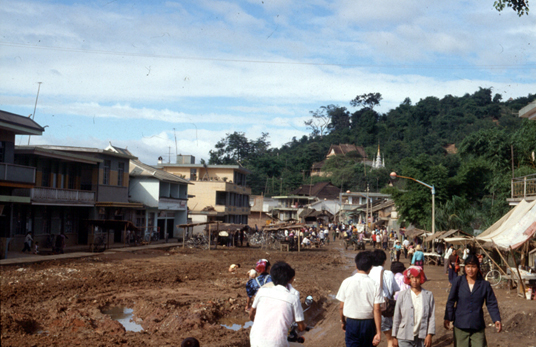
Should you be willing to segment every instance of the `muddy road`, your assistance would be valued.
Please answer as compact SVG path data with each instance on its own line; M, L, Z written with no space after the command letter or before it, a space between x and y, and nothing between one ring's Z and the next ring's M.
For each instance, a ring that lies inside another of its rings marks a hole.
M200 340L202 346L249 346L249 328L240 328L248 320L245 312L247 271L253 267L258 259L266 258L273 262L284 259L297 270L294 286L301 294L302 302L307 295L313 295L314 303L306 313L306 323L315 327L305 334L305 346L344 346L344 334L340 329L337 302L334 298L342 280L352 272L355 252L342 250L339 246L333 245L318 249L309 249L299 254L248 248L219 249L210 251L172 247L165 249L148 249L129 252L106 252L87 258L53 261L21 266L1 266L1 345L6 346L176 346L185 338L191 336ZM516 298L515 290L498 289L496 293L499 299L505 332L498 334L487 328L489 346L536 346L536 302ZM434 346L451 346L451 334L442 327L448 280L439 266L424 267L430 281L423 286L435 294L437 309L437 334L434 339ZM118 321L111 318L110 311L124 313L129 331ZM243 265L239 272L231 274L227 270L229 265L234 263ZM387 346L384 340L380 346Z

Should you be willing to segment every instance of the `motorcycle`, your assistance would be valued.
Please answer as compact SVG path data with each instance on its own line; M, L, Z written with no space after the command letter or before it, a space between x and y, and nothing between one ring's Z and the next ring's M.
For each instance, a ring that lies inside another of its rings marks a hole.
M299 336L298 333L298 325L295 321L291 326L287 339L288 342L292 342L303 343L305 342L305 338L303 336ZM313 297L309 295L310 296L307 296L305 300L305 304L307 308L303 310L304 313L311 308L311 306L313 302ZM306 327L305 331L309 331L312 327Z

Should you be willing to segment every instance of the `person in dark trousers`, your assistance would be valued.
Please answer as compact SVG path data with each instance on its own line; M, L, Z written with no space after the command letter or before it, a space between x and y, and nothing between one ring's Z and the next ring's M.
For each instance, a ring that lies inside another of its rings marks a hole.
M458 250L454 249L451 256L449 257L448 262L449 262L448 267L448 275L449 281L452 285L454 279L458 276L459 266L459 256L457 255L457 251Z
M484 280L479 268L479 260L475 255L471 254L466 260L465 269L465 276L456 277L453 282L446 305L444 320L444 325L446 329L450 329L451 322L453 322L454 336L454 345L458 347L482 347L487 346L485 334L485 326L483 306L486 302L487 309L498 333L502 331L502 324L498 304L494 293L490 283Z
M243 246L244 236L244 230L240 230L240 244L241 248Z
M377 346L381 340L381 310L380 305L385 301L379 287L368 275L372 267L374 258L370 251L358 253L355 258L357 273L347 278L343 281L337 294L336 299L340 301L340 309L341 327L345 334L346 347L371 346Z
M26 235L24 243L24 246L22 250L23 254L27 249L30 253L31 251L31 245L33 240L32 236L30 232L29 231Z
M269 346L278 347L288 346L287 340L289 329L293 322L297 322L297 331L303 331L307 328L304 320L304 316L299 294L292 286L295 276L295 270L287 263L281 261L274 264L270 271L270 275L273 280L273 287L264 286L258 291L249 314L249 318L253 323L250 333L250 343L251 347L265 347Z

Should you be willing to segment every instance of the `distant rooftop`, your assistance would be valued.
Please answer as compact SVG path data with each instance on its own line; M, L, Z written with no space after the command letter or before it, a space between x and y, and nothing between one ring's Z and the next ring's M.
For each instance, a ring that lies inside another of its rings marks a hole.
M519 112L519 117L531 119L529 120L536 120L536 100L526 106L522 108Z
M40 145L35 147L37 147L60 151L80 152L85 153L95 153L108 155L130 159L138 159L135 156L116 152L111 150L96 148L68 146L44 145Z
M25 135L41 135L46 130L33 120L31 118L0 110L0 128L5 129L12 131L16 134Z
M209 169L215 169L219 168L226 169L232 169L240 171L247 174L253 173L249 170L239 165L215 165L193 164L184 164L164 163L160 163L162 164L158 164L155 166L159 168L168 167L174 167L195 168L203 168L205 167Z

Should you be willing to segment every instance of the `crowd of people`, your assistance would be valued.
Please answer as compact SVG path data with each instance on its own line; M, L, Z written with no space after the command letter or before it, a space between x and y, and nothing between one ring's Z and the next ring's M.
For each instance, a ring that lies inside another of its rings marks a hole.
M389 347L430 347L436 331L435 311L436 307L433 293L422 286L427 280L423 264L419 262L418 252L422 252L417 245L412 260L408 267L398 260L392 261L390 269L384 268L387 260L387 254L382 248L359 252L355 258L355 271L343 281L336 296L340 303L340 323L345 335L346 346L376 346L385 338ZM250 337L251 346L288 346L286 340L289 328L293 322L297 322L299 331L305 329L303 310L300 303L300 293L293 288L292 284L296 273L287 263L279 262L272 266L267 259L262 259L257 262L255 269L248 271L249 280L246 285L247 301L246 310L253 321ZM486 305L498 333L503 329L497 302L492 287L484 279L480 271L480 260L474 253L468 253L465 262L465 275L452 278L452 284L444 314L444 327L453 331L453 338L457 347L481 347L486 346L483 306Z

